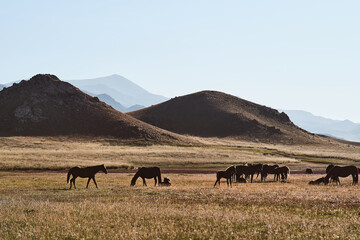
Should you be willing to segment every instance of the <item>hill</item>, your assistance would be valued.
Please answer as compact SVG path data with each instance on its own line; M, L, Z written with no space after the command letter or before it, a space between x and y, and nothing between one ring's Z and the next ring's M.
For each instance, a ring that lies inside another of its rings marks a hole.
M126 115L115 110L95 97L91 97L70 84L59 80L56 76L47 74L40 74L33 77L29 81L24 80L0 92L0 135L3 136L39 136L72 135L113 136L126 139L143 139L157 141L181 141L182 137L157 128Z
M314 115L308 112L299 110L284 110L289 116L292 121L300 127L308 131L319 134L336 137L340 139L344 139L350 141L355 141L360 142L360 124L352 122L348 120L341 121L337 120L334 120Z
M304 143L316 142L319 137L305 131L293 124L285 113L280 113L276 110L247 101L240 98L223 93L214 91L203 91L192 94L175 98L163 103L136 111L128 113L130 115L140 120L164 129L181 134L186 134L204 137L233 137L246 140L257 140L265 142Z
M92 79L80 80L69 80L68 82L72 84L77 87L83 91L92 93L96 95L101 94L106 94L110 96L122 105L128 107L138 104L139 105L148 106L160 103L165 101L169 99L162 96L153 94L147 91L136 84L125 78L119 75L114 75Z

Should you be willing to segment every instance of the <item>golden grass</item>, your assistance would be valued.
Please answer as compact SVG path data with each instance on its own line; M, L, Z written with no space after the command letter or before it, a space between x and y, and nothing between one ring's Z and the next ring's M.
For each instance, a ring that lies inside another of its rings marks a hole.
M337 239L360 239L359 205L360 201L359 186L351 186L350 179L343 180L342 186L309 186L307 182L320 176L290 175L289 182L285 183L274 182L246 184L234 184L233 188L227 188L223 181L220 187L212 188L215 178L213 174L205 175L193 175L175 174L167 175L171 180L173 187L153 187L153 180L148 180L148 187L142 187L140 179L135 187L129 187L132 174L97 174L97 181L100 188L96 190L92 182L89 189L85 189L86 179L77 180L78 190L67 190L68 186L65 181L66 174L54 173L20 173L2 172L0 176L0 239Z
M296 146L261 144L233 141L225 139L219 140L207 139L202 141L211 145L187 146L166 146L162 145L140 146L131 145L115 139L93 138L74 138L64 137L60 138L38 137L13 137L7 138L1 137L0 142L0 170L25 170L29 169L42 170L63 170L77 165L84 166L103 164L110 168L128 169L143 166L158 166L164 169L222 169L234 164L251 163L257 162L313 166L322 166L330 162L340 164L358 164L360 160L360 147L349 147L345 144Z

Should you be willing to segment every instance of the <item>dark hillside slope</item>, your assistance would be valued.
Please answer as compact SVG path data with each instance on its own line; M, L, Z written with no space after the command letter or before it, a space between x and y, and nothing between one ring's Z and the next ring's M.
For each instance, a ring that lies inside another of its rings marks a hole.
M161 128L177 133L193 135L205 137L233 137L248 140L257 140L266 142L303 143L316 141L314 137L319 138L301 129L293 124L285 113L280 113L276 110L250 102L234 96L219 92L213 91L203 91L188 95L174 98L166 102L150 107L129 113L128 114L140 120Z
M183 137L163 130L142 122L132 117L117 111L97 98L89 96L70 84L59 80L56 76L48 74L40 74L33 77L29 81L24 80L0 92L0 136L7 136L17 135L26 136L37 136L74 135L113 136L126 139L144 139L156 141L180 141Z

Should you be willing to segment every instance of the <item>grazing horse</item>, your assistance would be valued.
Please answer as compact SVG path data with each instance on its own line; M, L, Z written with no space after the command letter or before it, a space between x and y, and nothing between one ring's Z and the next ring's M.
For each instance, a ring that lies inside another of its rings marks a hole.
M261 172L261 181L265 181L268 174L274 174L274 182L276 177L275 173L275 169L280 166L276 164L274 165L265 165L267 164L263 165L263 168Z
M322 177L313 181L310 181L309 184L312 185L321 185L319 184L324 183L325 177Z
M357 184L358 182L358 177L359 171L357 167L353 166L346 166L342 167L338 166L334 166L329 172L326 176L324 180L325 185L326 185L330 182L329 181L330 178L334 179L338 179L340 177L346 177L350 175L352 175L353 179L353 185ZM340 184L340 181L337 182Z
M250 176L251 180L251 182L253 182L253 178L254 174L262 171L263 166L262 164L258 164L252 165L252 164L247 166L245 165L236 166L236 178L237 180L241 178L239 177L244 174L246 176Z
M106 168L105 168L104 164L100 165L94 166L84 168L76 167L71 168L68 172L67 179L67 183L69 183L70 176L72 175L73 177L70 181L70 189L72 188L72 184L73 184L75 189L76 189L75 181L77 177L86 178L88 178L88 180L86 188L88 188L89 183L92 178L96 186L96 188L98 188L97 184L95 180L95 174L100 171L102 171L106 174L108 173Z
M227 181L227 186L229 186L229 181L230 183L231 188L232 186L232 178L234 174L234 168L232 167L229 168L225 170L227 171L218 171L216 174L217 179L214 185L214 188L218 182L219 186L220 186L220 180L221 178L225 178Z
M148 179L154 178L156 187L157 182L161 183L161 175L160 168L156 167L140 167L132 179L131 182L130 186L134 186L136 182L136 181L140 176L143 180L143 186L147 186L145 179L145 178ZM158 177L158 182L157 180Z
M278 167L274 169L274 173L276 177L276 181L279 181L280 179L280 174L281 176L281 180L287 180L288 173L289 175L290 173L290 169L288 167L284 166L282 167Z

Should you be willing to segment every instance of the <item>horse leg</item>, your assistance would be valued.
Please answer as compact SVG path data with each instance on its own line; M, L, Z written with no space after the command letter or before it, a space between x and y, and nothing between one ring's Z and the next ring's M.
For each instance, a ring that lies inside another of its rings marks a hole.
M95 176L92 177L92 178L96 186L97 189L98 187L98 186L95 179Z
M75 177L72 179L75 190L76 188L75 182L76 178Z
M73 179L71 179L70 182L70 188L69 189L73 188L72 187L72 183Z
M229 186L229 178L226 178L227 184L228 188Z
M230 186L232 189L232 179L230 177Z
M215 181L214 188L219 181L219 186L220 184L219 179L218 179Z
M155 187L157 185L157 181L156 177L154 177L155 183Z
M253 178L254 174L251 174L251 184L253 182Z
M90 176L88 179L86 188L88 188L89 183L91 179Z
M146 178L142 178L143 180L143 186L147 186L145 179Z

